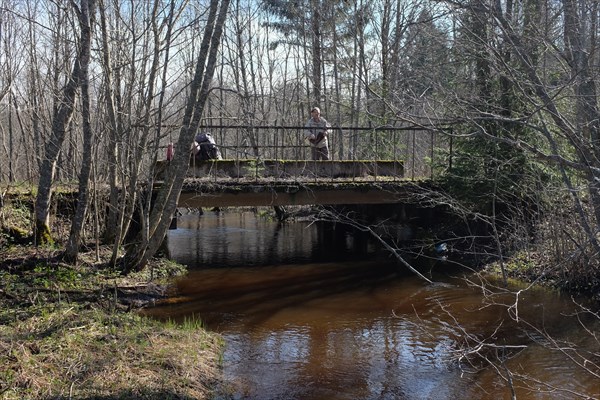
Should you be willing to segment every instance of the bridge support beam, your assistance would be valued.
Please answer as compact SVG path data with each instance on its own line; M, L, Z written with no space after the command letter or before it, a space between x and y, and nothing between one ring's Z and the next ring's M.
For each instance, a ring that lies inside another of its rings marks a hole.
M368 183L305 184L301 185L289 184L261 184L219 185L202 184L196 189L184 188L179 199L179 207L199 208L204 207L255 206L315 205L354 204L392 204L406 201L411 192L410 187L415 185L409 182L384 184Z

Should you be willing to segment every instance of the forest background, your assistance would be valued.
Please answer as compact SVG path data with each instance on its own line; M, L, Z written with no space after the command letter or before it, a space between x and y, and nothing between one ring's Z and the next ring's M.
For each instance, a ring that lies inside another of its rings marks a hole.
M421 204L447 207L468 226L473 222L487 226L483 237L480 231L443 239L496 262L504 273L516 271L530 279L597 296L600 291L600 114L598 108L600 5L597 0L409 0L298 1L74 0L0 0L0 243L6 250L21 239L37 248L60 248L61 260L85 266L80 253L85 246L108 246L111 254L108 265L125 274L142 270L160 248L177 206L177 201L189 164L190 146L196 133L209 128L228 158L268 158L270 149L303 147L301 128L316 104L334 128L330 138L335 159L392 158L401 153L427 164L427 178L432 178L438 190L422 193ZM28 392L48 363L23 374L41 345L34 340L19 358L4 352L10 384ZM32 272L48 270L38 264L13 275L22 259L3 261L2 301L19 303L12 290ZM56 223L56 198L63 185L77 186L77 205L66 229ZM540 333L549 345L567 353L588 373L598 377L598 354L584 353ZM143 186L154 184L156 160L163 160L169 143L175 143L175 154L152 205ZM26 215L22 236L7 216L10 195L30 192L34 208L12 202L11 208ZM52 327L78 325L90 306L74 312L72 304L45 321ZM99 318L93 313L102 350L110 327L113 314ZM9 310L0 319L13 323L30 337L29 320ZM139 234L123 247L129 226L134 219L140 223ZM474 338L469 354L497 347ZM518 319L519 290L505 310ZM88 354L77 349L56 362L57 371L76 354ZM505 290L482 281L482 291L492 303L491 290ZM35 307L39 290L21 296L24 302ZM65 393L72 387L70 375L55 391ZM598 321L598 310L582 307L580 311ZM193 325L188 343L198 343L198 330ZM385 127L406 130L403 137L387 132ZM58 280L64 265L47 271ZM100 376L103 385L110 385L115 376ZM14 340L7 336L3 349L13 349ZM106 303L102 284L95 299ZM156 353L160 358L166 343L157 343ZM67 335L51 348L63 348ZM94 371L92 358L82 370ZM122 347L126 339L118 337L115 346ZM60 304L65 292L55 292ZM80 281L81 268L71 281ZM160 328L146 328L161 336ZM152 379L138 385L146 389ZM139 374L120 374L128 379Z

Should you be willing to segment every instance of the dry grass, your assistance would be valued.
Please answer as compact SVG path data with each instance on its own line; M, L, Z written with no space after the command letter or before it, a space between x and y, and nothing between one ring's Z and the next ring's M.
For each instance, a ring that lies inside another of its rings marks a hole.
M97 262L95 252L82 253L78 265L66 264L59 259L61 248L36 248L25 241L16 244L3 230L0 234L0 400L35 399L208 399L219 381L222 340L218 335L207 332L198 321L189 321L179 324L157 321L140 315L135 311L165 294L170 279L185 272L183 267L162 259L155 259L141 272L123 277L105 265L110 256L110 248L101 248L101 259ZM2 221L27 229L28 208L17 203L17 208L4 208Z
M180 324L155 320L141 315L136 311L165 296L172 278L185 273L185 268L164 259L153 259L144 270L124 277L106 265L112 252L109 246L101 247L98 261L94 249L81 253L77 266L61 261L60 239L56 247L34 247L30 240L30 209L26 203L13 203L1 210L0 239L0 400L99 399L209 399L219 383L221 375L220 362L223 341L219 335L206 331L198 321L186 321ZM28 233L18 240L6 230L5 226L16 226Z
M197 324L189 323L182 325L167 324L143 318L132 313L109 314L102 310L92 308L82 309L65 304L41 316L37 316L0 327L0 365L4 366L0 377L0 383L3 399L41 399L92 398L115 399L203 399L208 397L219 376L218 366L221 342L217 336L209 334Z

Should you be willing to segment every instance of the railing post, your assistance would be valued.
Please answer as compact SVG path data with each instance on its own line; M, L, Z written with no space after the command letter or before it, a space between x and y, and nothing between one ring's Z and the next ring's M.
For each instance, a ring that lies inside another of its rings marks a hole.
M435 139L434 135L435 133L432 129L431 132L431 153L430 172L430 179L434 180L433 179L433 171L435 163L434 162L434 149Z
M453 131L454 130L450 129L449 152L449 161L448 170L451 171L452 171L453 152Z
M415 181L415 171L416 149L416 144L415 142L416 138L416 134L414 130L412 132L412 169L411 180Z

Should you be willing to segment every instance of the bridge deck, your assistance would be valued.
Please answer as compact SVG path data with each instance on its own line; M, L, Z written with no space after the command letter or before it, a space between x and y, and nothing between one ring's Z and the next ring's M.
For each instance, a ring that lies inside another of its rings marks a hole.
M192 160L179 200L179 206L194 208L202 207L257 206L357 204L379 204L403 202L415 186L415 182L403 180L404 170L402 161L316 161L294 160L261 160L243 159L241 160L217 160L197 163ZM160 161L158 167L159 175L167 165Z
M198 162L192 158L188 172L189 177L201 177L206 178L211 177L217 179L229 178L238 179L248 178L257 179L271 178L276 179L292 179L305 181L313 179L324 178L338 179L375 177L404 178L404 166L402 161L388 160L355 160L351 161L343 160L314 161L306 160L242 159L213 160ZM159 180L167 165L167 161L159 161L156 166Z

